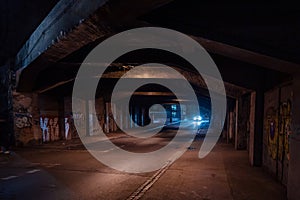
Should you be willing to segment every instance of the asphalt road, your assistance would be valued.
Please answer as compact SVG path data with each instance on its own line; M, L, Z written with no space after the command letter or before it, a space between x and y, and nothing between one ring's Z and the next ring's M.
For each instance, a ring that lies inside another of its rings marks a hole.
M18 148L9 156L0 155L0 199L84 199L204 199L275 199L284 199L285 189L259 168L253 168L248 165L247 151L235 151L231 145L220 142L208 156L203 159L197 157L202 140L197 138L182 156L172 164L166 166L155 172L143 173L127 173L118 171L105 166L89 154L82 145L78 144L69 147L61 142L37 148ZM114 137L113 142L124 149L136 152L147 152L158 149L167 144L175 134L176 130L167 130L151 140L143 140L120 136Z

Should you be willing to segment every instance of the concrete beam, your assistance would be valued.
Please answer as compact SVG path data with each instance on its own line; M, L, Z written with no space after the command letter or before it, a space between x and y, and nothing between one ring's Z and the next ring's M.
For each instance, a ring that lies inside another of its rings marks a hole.
M300 65L290 62L269 56L258 53L244 49L233 46L219 42L202 38L203 37L189 36L191 37L202 45L207 51L227 57L238 60L248 63L263 67L269 69L289 74L292 74L299 71L300 69Z
M69 76L64 77L64 76L59 74L64 74L64 71L74 69L78 69L82 63L57 63L54 70L52 70L54 74L51 75L47 73L47 76L52 76L57 77L61 76L59 81L44 87L37 90L38 93L42 93L63 85L70 82L74 81L75 77L70 78ZM181 68L172 66L172 68L176 70L188 80L189 82L197 87L204 89L207 89L206 85L204 81L201 76L197 73L185 70ZM250 91L248 89L241 87L225 82L225 89L228 97L236 98ZM103 74L101 78L108 79L118 79L127 73L129 69L125 69L121 70L112 72L107 72ZM159 75L155 74L150 74L148 78L160 78L164 78L168 79L172 78L172 74L168 74L160 73ZM123 66L123 63L115 63L114 66ZM148 77L128 77L126 78L146 78ZM155 68L161 68L161 66L148 66ZM173 78L178 78L174 73ZM98 64L90 64L96 67ZM101 63L100 66L104 66ZM100 78L99 76L94 78ZM161 71L164 72L163 68Z
M36 59L44 53L52 61L56 61L65 56L91 42L108 35L115 33L112 29L111 22L116 26L124 26L123 22L128 22L134 20L139 16L148 12L151 10L164 4L170 2L170 0L150 0L140 1L134 0L120 1L106 0L84 1L77 1L61 0L52 10L33 33L18 53L15 60L15 68L20 69L27 67L32 61Z
M45 68L44 65L38 65L34 64L45 60L55 62L74 52L84 46L99 39L109 36L129 27L136 26L134 25L134 20L141 15L146 13L153 9L171 1L172 0L146 0L142 1L134 0L121 1L115 0L76 1L61 0L41 23L18 53L15 59L15 70L19 70L17 74L21 74L22 70L30 65L33 66L35 71L40 71Z
M88 18L89 15L105 4L108 0L82 1L78 1L60 0L56 5L33 33L20 50L17 55L15 61L15 68L20 69L25 68L42 54L51 48L55 43L59 43L59 39L64 39L66 34L70 34L70 30L76 27L80 26L84 19ZM73 43L77 43L74 40Z

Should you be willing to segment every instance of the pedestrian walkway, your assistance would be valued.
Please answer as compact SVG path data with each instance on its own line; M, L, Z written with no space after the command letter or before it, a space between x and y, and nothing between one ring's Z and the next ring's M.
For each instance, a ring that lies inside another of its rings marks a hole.
M171 199L175 200L188 199L215 200L223 199L246 200L264 200L268 199L277 200L286 200L286 194L285 187L274 179L260 167L253 167L249 164L247 151L236 151L232 145L219 142L208 156L202 159L198 159L198 153L201 141L195 141L185 154L177 160L153 186L147 191L142 199Z
M15 150L19 150L23 148L28 149L44 149L63 150L85 150L85 148L81 141L79 137L75 138L73 138L69 140L61 140L53 141L45 143L39 144L34 144L22 147L14 147ZM103 140L107 140L108 139L113 140L118 138L127 137L129 137L123 133L119 132L114 132L116 133L111 133L107 134L107 138L103 138Z

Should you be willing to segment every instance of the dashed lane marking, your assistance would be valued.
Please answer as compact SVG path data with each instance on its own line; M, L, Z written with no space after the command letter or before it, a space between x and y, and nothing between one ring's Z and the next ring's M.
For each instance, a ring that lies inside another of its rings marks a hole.
M32 163L34 165L43 166L44 167L51 168L62 165L58 163Z
M4 181L13 179L24 176L27 174L32 174L42 171L39 169L32 169L34 170L30 170L18 175L14 175L6 177L1 178L1 180L3 180Z
M40 169L33 169L35 170L31 170L26 172L27 174L31 174L41 171Z
M1 178L1 180L8 180L13 179L19 177L17 176L9 176L7 177Z

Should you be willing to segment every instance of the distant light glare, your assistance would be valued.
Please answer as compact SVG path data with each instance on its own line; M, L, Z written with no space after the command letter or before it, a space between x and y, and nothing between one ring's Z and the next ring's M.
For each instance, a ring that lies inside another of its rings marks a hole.
M201 121L202 119L202 117L200 116L196 116L192 119L195 121L198 120L196 121Z

